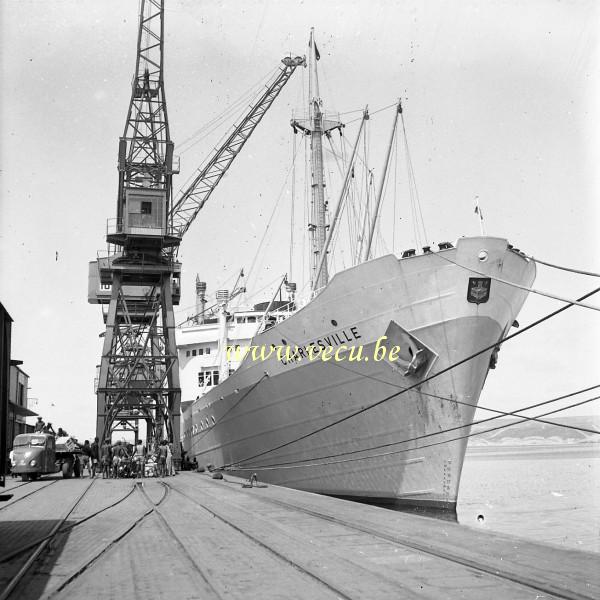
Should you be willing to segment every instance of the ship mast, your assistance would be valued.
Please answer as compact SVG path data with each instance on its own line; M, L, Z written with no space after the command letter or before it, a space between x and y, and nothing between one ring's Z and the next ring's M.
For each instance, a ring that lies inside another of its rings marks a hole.
M326 257L322 260L327 232L324 171L323 166L323 150L322 145L323 135L329 135L332 130L341 128L342 124L338 121L328 120L322 110L322 101L319 94L317 63L320 57L314 38L314 28L311 28L309 47L309 108L308 119L294 119L291 124L295 131L300 130L310 137L311 161L311 220L308 226L311 244L311 274L310 279L311 289L318 290L327 285L329 278L328 267Z

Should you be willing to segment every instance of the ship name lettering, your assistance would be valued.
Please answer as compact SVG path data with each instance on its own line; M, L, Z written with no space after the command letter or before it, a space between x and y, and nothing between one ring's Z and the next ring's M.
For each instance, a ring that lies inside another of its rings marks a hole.
M333 333L313 341L309 342L304 346L298 346L291 352L288 345L284 357L278 347L277 356L278 360L284 365L307 358L312 361L319 357L324 361L328 361L334 358L337 362L344 359L339 355L349 350L352 357L356 356L359 361L362 354L362 349L355 353L353 346L347 346L345 342L351 343L362 338L356 326L352 326L347 330L345 329L338 333ZM334 348L337 348L334 355Z

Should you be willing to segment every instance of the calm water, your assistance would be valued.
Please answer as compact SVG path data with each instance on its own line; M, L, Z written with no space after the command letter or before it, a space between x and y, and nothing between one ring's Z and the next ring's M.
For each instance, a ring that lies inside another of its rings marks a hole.
M600 553L600 449L553 447L523 447L490 451L477 449L467 453L463 470L457 510L458 521L463 525L511 534L541 542Z

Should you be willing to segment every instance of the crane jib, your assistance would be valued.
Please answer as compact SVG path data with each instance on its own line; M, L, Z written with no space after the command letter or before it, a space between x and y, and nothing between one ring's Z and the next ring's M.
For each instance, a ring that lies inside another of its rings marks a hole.
M183 236L209 197L264 115L298 66L306 66L306 58L297 56L282 59L283 66L270 82L257 100L251 104L247 112L225 141L198 170L198 173L187 189L181 192L178 198L174 201L170 216L172 220L173 229Z

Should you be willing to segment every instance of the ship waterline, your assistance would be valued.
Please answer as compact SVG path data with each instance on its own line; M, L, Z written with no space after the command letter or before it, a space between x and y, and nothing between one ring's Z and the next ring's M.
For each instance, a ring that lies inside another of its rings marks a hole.
M245 477L255 473L261 481L325 494L378 502L447 508L455 507L469 428L494 354L493 347L509 330L528 295L525 290L497 281L496 277L528 288L535 278L535 265L499 237L460 238L456 247L402 259L389 254L338 273L321 293L304 307L255 338L251 343L268 347L286 345L305 347L311 344L363 346L362 361L308 359L280 360L274 354L265 361L254 361L248 356L231 376L195 401L184 413L184 449L202 465L213 464ZM389 349L400 345L402 355L396 360L375 360L375 345ZM487 347L492 348L438 376L434 375ZM184 388L184 399L198 392ZM478 276L487 281L487 288L475 281ZM193 363L182 364L183 369L194 368Z

